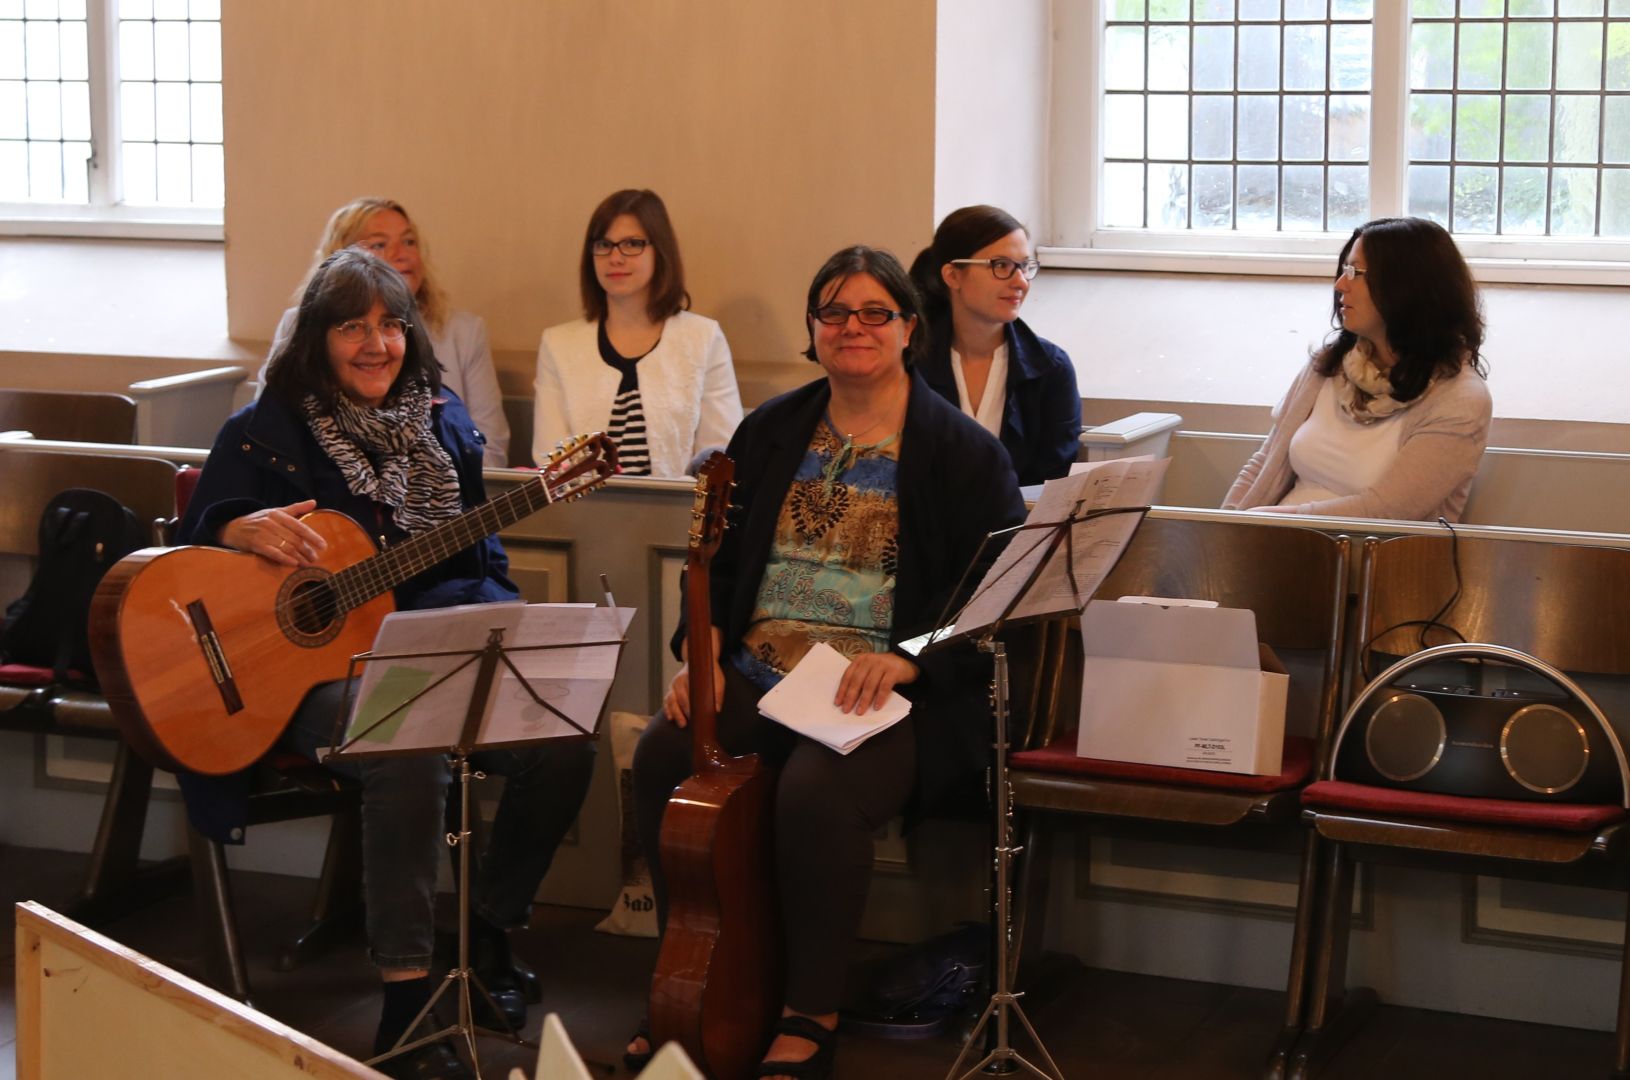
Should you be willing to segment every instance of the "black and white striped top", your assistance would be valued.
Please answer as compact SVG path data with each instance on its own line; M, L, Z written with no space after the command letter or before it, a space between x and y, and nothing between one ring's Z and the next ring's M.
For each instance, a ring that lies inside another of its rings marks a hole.
M611 410L608 434L618 448L618 463L624 475L649 475L652 470L646 434L646 425L638 382L637 363L644 357L625 358L611 345L603 320L598 329L598 348L602 360L620 373L621 379Z

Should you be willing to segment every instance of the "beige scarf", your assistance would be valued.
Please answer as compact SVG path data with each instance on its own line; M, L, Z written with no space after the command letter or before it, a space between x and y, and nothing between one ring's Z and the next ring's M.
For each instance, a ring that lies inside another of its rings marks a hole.
M1374 363L1372 346L1360 338L1345 355L1337 374L1337 400L1341 411L1357 423L1367 425L1407 409L1429 393L1431 382L1418 397L1402 402L1392 396L1393 389L1389 375Z

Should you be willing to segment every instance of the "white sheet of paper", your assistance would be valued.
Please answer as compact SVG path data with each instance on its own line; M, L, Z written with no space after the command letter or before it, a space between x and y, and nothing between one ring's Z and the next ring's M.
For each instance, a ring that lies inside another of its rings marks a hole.
M1008 616L1015 619L1078 612L1106 577L1142 519L1131 512L1082 522L1073 526L1070 548L1074 558L1066 560L1062 543L1050 559L1052 540L1048 529L1031 529L1015 534L956 620L959 632L974 633L998 620L1038 565L1045 564L1035 582L1025 592ZM1046 482L1026 524L1061 523L1077 512L1154 504L1170 460L1139 457L1095 462L1086 470Z
M448 747L456 743L480 669L472 650L478 652L492 629L503 630L508 660L531 687L523 686L506 664L500 666L486 703L477 741L484 746L579 734L575 727L535 701L533 693L585 730L592 732L614 677L622 639L635 611L586 605L530 605L514 602L393 613L384 620L371 652L398 655L398 659L374 659L364 664L346 732L347 740L367 729L350 751L357 754ZM546 644L565 647L544 649L520 648ZM411 655L446 651L442 656Z
M1119 597L1116 602L1125 603L1146 604L1165 607L1193 607L1214 609L1219 606L1217 601L1193 599L1127 595Z
M816 644L783 680L760 699L759 710L764 716L846 755L867 739L903 719L910 711L910 702L892 690L882 708L869 711L862 715L844 713L834 703L839 683L851 661L824 643Z

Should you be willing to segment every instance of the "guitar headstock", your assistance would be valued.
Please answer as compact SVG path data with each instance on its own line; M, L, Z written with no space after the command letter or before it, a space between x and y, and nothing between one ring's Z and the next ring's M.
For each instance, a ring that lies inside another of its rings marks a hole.
M733 490L734 462L722 452L712 453L697 474L689 540L690 550L709 560L717 550L726 526L726 518Z
M566 501L578 498L603 485L617 470L617 450L614 442L602 431L579 435L561 442L541 471L541 481L549 502Z

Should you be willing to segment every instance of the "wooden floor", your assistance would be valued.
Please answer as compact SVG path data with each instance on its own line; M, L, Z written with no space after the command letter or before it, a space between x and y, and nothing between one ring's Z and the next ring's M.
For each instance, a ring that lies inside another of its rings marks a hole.
M1062 966L1024 999L1034 1022L1067 1077L1118 1080L1165 1077L1201 1080L1253 1077L1279 1023L1280 1001L1277 993ZM1491 1020L1402 1008L1382 1008L1326 1075L1341 1080L1477 1077L1481 1080L1607 1077L1612 1053L1611 1034ZM337 949L295 972L279 974L271 966L276 941L295 926L310 897L310 881L264 874L239 874L234 884L258 1008L344 1051L360 1055L368 1050L377 1014L377 982L359 943ZM533 1034L544 1010L558 1011L584 1056L612 1063L641 1013L644 988L654 956L654 943L594 933L597 913L576 908L540 909L530 930L517 936L517 947L544 975L545 1001L530 1017ZM948 1037L914 1042L844 1037L838 1062L844 1078L941 1078L957 1056L957 1042ZM198 972L190 899L181 894L99 929L120 941L186 973ZM7 906L24 898L63 908L73 896L84 856L0 846L0 898ZM14 934L0 942L0 1080L14 1080ZM532 1063L529 1051L484 1041L484 1071L490 1078Z

